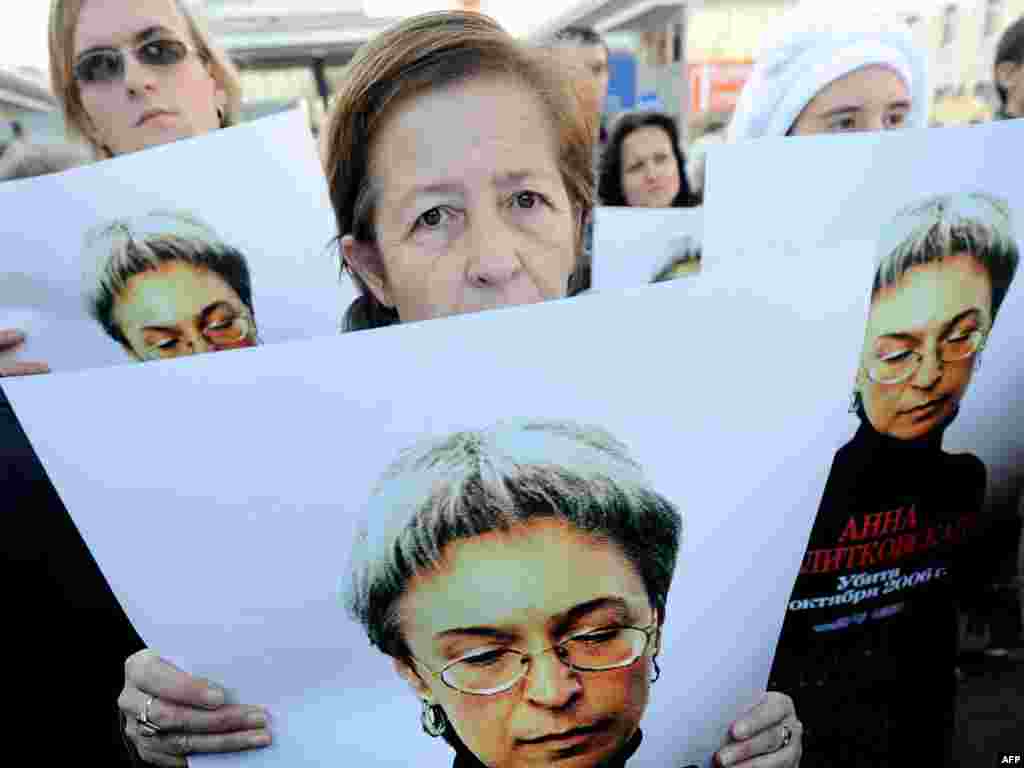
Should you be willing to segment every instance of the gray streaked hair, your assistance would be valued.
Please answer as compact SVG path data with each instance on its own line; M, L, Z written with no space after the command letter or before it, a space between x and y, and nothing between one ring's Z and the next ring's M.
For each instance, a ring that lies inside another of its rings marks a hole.
M696 239L687 235L671 240L669 250L669 256L657 269L651 280L651 283L665 282L674 279L673 271L680 266L700 263L702 254L702 246Z
M498 424L483 430L457 432L446 437L425 441L406 450L389 466L373 492L354 542L349 578L342 597L352 617L363 625L372 644L392 657L405 658L411 655L399 628L398 603L413 577L439 569L446 545L494 531L508 531L537 519L561 519L589 534L615 544L641 575L650 599L662 618L682 535L682 518L673 503L650 488L640 466L630 457L625 446L604 429L563 421L529 421Z
M158 269L162 264L176 261L216 273L236 292L255 322L249 267L243 253L225 242L195 214L189 212L160 210L139 217L118 219L102 224L85 235L84 246L87 259L95 265L95 271L86 275L86 300L88 313L100 323L110 337L130 349L130 344L113 317L116 300L133 276Z
M883 232L879 250L879 257L871 296L873 300L881 290L897 283L904 274L915 267L940 261L960 253L970 253L987 271L991 280L993 320L1008 291L1019 263L1019 247L1014 235L1011 211L1007 201L982 193L964 193L932 197L902 210Z

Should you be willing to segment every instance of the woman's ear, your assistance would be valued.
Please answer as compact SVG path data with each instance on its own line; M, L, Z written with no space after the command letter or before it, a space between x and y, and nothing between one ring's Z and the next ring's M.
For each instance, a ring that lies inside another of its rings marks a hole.
M1022 64L1010 61L1003 61L998 64L995 69L995 81L1005 90L1009 90L1012 86L1014 77L1017 70Z
M395 657L391 659L395 670L406 682L412 689L417 698L428 701L432 699L432 693L430 688L416 670L411 661Z
M395 304L388 286L383 263L379 250L375 244L356 240L352 235L344 235L341 240L342 256L347 266L352 272L360 277L380 304L389 308L394 308Z

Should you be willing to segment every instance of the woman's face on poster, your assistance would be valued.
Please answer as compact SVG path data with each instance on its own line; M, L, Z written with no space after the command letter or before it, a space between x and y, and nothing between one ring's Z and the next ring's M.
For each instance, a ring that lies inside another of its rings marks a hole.
M117 296L113 310L113 319L129 343L133 355L140 360L160 359L253 346L256 342L256 326L251 314L235 290L217 272L176 261L169 261L157 268L134 275Z
M535 521L507 532L492 532L448 545L440 570L415 578L399 604L399 617L404 638L417 662L394 661L398 670L420 698L440 705L460 739L483 763L494 768L556 765L575 768L598 766L623 747L635 731L647 705L653 657L658 645L657 613L652 609L641 575L613 544L580 531L564 521ZM566 664L604 654L617 634L638 638L627 666L599 671L577 671ZM457 691L427 670L439 672L447 667L461 685L502 690L486 695ZM511 687L501 687L523 671L522 657L506 650L529 654L524 673ZM618 633L618 627L647 628L648 640L634 630Z
M954 414L970 383L977 355L992 320L992 285L988 272L971 254L961 253L945 259L912 268L895 284L882 289L872 302L858 381L858 387L867 417L877 431L899 439L916 439L949 422Z
M96 73L99 79L78 83L81 101L98 142L107 145L114 155L135 151L208 132L219 127L218 107L224 100L224 94L208 67L197 54L186 21L172 0L90 0L84 4L75 30L73 61L84 63L83 71ZM118 50L123 64L123 73L113 77L107 58L96 58Z
M374 225L377 243L344 243L362 253L355 263L377 263L378 269L358 270L381 303L396 308L403 323L563 297L575 262L578 220L560 173L557 132L538 95L514 77L478 77L453 86L431 90L396 108L381 128L371 150L371 172L377 191Z

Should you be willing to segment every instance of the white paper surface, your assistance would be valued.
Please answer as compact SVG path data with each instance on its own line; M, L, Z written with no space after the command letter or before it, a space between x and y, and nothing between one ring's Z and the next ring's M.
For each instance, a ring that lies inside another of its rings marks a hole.
M1018 157L1024 138L1024 121L1008 121L978 126L851 135L769 139L711 148L708 162L709 186L705 206L705 249L702 279L720 271L731 273L736 280L753 281L752 270L789 269L790 262L816 258L840 268L840 260L863 260L866 269L875 260L880 232L900 210L933 196L981 192L1008 202L1018 244L1024 235L1024 194L1018 165L1008 159ZM1020 493L1024 472L1024 308L1024 281L1019 267L957 416L943 438L944 451L974 453L988 466L988 499L1005 501ZM799 278L808 291L827 296L840 279L839 273L826 284L816 284L809 275ZM852 391L861 345L850 346L847 398ZM850 437L860 420L850 413L842 430ZM861 286L867 301L873 273L866 272Z
M659 272L679 258L681 253L701 246L703 233L703 208L596 207L594 211L594 237L592 257L592 290L596 292L641 286L653 282Z
M657 489L680 507L687 528L668 605L659 680L641 725L645 739L630 768L659 768L709 760L731 721L756 701L765 684L785 607L841 429L850 347L862 336L863 302L859 289L864 271L849 260L836 290L801 303L798 277L824 282L826 270L815 260L769 272L748 284L682 280L614 295L601 295L217 355L6 382L4 386L35 448L122 604L147 644L194 673L209 676L236 691L241 701L269 706L275 720L275 746L246 754L190 758L193 765L286 766L448 766L452 758L448 746L421 733L417 700L336 599L355 521L377 477L399 450L420 438L520 417L569 419L603 426L625 443ZM799 377L784 376L786 354L813 348L818 363ZM681 341L678 328L705 329Z
M0 364L17 360L47 362L55 372L132 362L130 356L84 310L85 273L94 268L83 251L84 234L102 224L118 218L143 216L157 210L191 211L197 215L227 243L245 255L251 274L254 310L262 343L337 333L342 313L356 293L350 280L339 278L337 249L330 246L336 227L314 141L299 109L246 124L52 175L3 183L0 192L0 327L24 330L28 340L14 351L0 354Z

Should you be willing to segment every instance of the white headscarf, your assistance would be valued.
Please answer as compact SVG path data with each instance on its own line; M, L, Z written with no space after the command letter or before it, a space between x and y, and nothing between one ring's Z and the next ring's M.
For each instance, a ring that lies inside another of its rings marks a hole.
M874 22L851 27L847 20L833 22L798 11L784 16L757 58L752 72L742 92L728 130L728 141L786 135L811 100L832 82L866 66L883 65L898 73L906 83L913 103L905 126L909 128L927 128L931 95L928 80L927 59L914 43L907 28Z

